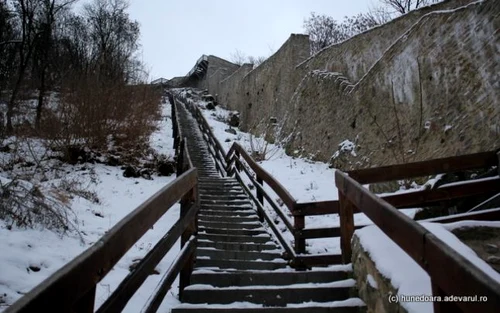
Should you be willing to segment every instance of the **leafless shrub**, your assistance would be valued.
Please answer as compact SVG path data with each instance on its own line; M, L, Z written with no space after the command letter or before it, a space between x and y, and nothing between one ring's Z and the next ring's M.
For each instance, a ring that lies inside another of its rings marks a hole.
M289 136L285 136L283 129L285 124L287 120L286 118L278 124L276 118L272 117L265 125L264 129L261 134L261 138L257 138L251 133L262 127L259 127L263 124L264 120L261 121L258 125L254 127L249 136L249 139L251 151L251 156L257 161L269 160L278 154L283 146L285 146L289 139Z
M58 190L45 190L39 185L16 179L8 181L0 182L0 218L6 220L14 225L21 227L33 227L36 225L41 225L51 229L59 230L64 232L70 229L77 229L74 218L67 198Z
M0 177L0 219L6 220L12 228L13 224L19 227L32 227L41 226L64 233L69 230L78 232L76 215L71 209L71 201L76 195L96 203L100 202L97 194L89 190L89 186L85 186L80 176L67 176L67 165L55 159L56 154L46 147L43 141L39 139L16 137L2 142L3 152L0 161L0 166L2 173ZM93 170L86 171L89 185L96 182L96 177Z
M41 134L51 142L54 148L65 152L66 159L71 160L70 150L76 147L102 151L106 151L112 140L113 144L127 148L134 147L143 142L147 141L148 136L155 130L157 121L160 116L161 94L150 86L145 85L139 86L131 86L113 85L97 87L98 81L92 79L88 79L75 88L68 90L63 90L57 109L50 114L46 114L42 122L42 129Z

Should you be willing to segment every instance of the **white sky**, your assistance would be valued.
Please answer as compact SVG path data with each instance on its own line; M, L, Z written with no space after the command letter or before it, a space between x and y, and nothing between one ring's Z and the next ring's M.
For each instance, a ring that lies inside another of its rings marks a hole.
M312 12L329 15L340 21L344 17L367 11L376 4L378 0L130 0L129 13L132 19L139 21L141 28L142 59L147 65L152 79L160 77L169 78L186 75L202 54L213 55L230 60L237 49L248 55L257 56L268 56L277 51L292 33L303 33L303 21Z

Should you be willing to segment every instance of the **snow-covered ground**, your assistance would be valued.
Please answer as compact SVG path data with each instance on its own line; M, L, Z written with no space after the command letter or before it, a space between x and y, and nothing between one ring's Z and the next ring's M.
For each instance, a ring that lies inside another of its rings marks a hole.
M78 231L70 231L64 236L50 230L30 229L21 229L0 220L0 312L15 301L94 243L112 227L140 204L174 179L175 175L168 177L154 176L152 181L141 178L124 178L121 168L97 164L87 164L83 165L65 165L65 179L75 179L99 196L99 203L94 203L76 195L69 203ZM179 206L175 205L126 254L106 277L97 286L96 307L100 306L129 272L129 266L146 254L166 232L179 217ZM139 312L161 277L167 270L180 249L178 243L156 268L160 275L151 275L127 306L125 312ZM159 128L150 138L152 147L160 154L173 155L172 123L170 116L170 104L163 106L162 119L159 123ZM164 301L164 306L168 307L177 302L177 281ZM59 183L55 180L43 182L44 187Z

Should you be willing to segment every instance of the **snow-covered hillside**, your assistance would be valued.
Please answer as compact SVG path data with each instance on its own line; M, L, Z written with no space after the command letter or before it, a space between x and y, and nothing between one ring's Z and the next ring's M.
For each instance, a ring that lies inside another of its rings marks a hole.
M94 243L112 227L145 200L174 179L175 175L168 177L153 176L152 180L141 178L124 178L121 168L99 164L86 164L80 165L64 165L65 179L69 180L74 179L98 196L100 203L95 203L78 196L68 200L71 211L72 220L78 231L70 230L65 236L49 230L31 229L22 229L0 220L0 312ZM136 243L107 276L98 284L96 302L96 307L103 303L120 282L129 272L129 267L137 260L143 257L176 221L179 215L179 206L175 205L158 221L154 228L148 231L140 241ZM172 122L170 116L170 104L165 104L163 110L159 128L150 138L152 148L158 153L173 156ZM125 312L138 312L144 302L150 295L150 291L159 281L161 275L152 275L129 303ZM180 248L177 244L158 266L156 270L162 275L167 269ZM177 283L175 283L171 293L169 293L165 301L166 305L177 301L175 296ZM47 187L58 185L58 180L48 180L42 184Z

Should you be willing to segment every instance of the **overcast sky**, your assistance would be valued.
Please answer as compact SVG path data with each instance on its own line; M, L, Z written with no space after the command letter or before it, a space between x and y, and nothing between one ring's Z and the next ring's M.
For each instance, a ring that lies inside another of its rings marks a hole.
M183 76L187 74L201 55L215 55L230 60L237 49L251 56L268 56L277 51L292 33L303 33L303 21L312 12L329 15L337 19L368 11L378 0L176 0L130 0L129 13L132 19L137 20L141 26L142 59L147 64L151 74L151 79L162 77L169 79L176 76Z

